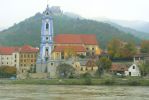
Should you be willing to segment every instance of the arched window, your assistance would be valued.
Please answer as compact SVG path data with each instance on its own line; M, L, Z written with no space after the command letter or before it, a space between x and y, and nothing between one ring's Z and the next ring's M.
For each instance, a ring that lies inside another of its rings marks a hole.
M48 31L49 27L49 24L47 22L46 24L46 28Z

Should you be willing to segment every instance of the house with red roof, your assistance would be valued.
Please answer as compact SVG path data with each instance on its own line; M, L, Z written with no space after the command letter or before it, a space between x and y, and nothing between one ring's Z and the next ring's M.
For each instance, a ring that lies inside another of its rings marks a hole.
M71 55L77 55L92 56L99 55L100 53L100 51L96 37L96 35L92 34L59 34L54 37L54 46L53 55L54 59L64 59L70 56Z
M33 66L35 66L36 62L37 52L38 54L38 49L28 45L24 45L26 46L18 47L7 47L1 46L0 49L0 67L4 66L15 67L20 70L21 69L25 69L29 68L28 69ZM22 72L25 70L21 70Z
M2 47L1 45L0 50L0 66L4 66L17 67L18 69L19 65L19 49L21 48L17 47Z

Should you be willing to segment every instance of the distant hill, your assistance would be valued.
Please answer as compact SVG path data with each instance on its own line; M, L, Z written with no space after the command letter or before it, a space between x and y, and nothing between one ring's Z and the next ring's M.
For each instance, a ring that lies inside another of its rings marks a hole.
M105 18L99 18L101 17L97 18L93 18L93 19L98 21L107 23L123 31L127 33L129 33L133 35L142 39L147 39L148 41L149 37L149 22L141 21L133 21L121 20L117 20Z
M148 33L149 35L149 22L145 21L133 21L119 20L110 20L114 23L116 23L122 26L131 28L136 30L139 31L146 33Z
M112 22L106 22L109 24L119 29L120 30L125 31L123 32L129 33L139 38L148 40L149 38L149 33L147 33L139 31L126 27L121 26Z
M81 18L74 18L64 14L60 14L62 15L54 16L54 34L60 34L64 33L69 34L96 34L98 40L101 47L104 48L105 48L107 44L110 40L114 38L118 38L125 41L134 41L135 43L139 43L140 41L140 39L126 32L122 31L117 28L114 27L109 24L101 22L94 21ZM36 15L21 22L1 32L0 33L0 45L16 46L21 45L28 44L39 47L40 43L41 24L42 14L38 13Z

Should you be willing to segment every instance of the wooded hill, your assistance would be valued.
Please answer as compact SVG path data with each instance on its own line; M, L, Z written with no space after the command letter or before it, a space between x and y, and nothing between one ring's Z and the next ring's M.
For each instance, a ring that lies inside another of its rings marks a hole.
M53 16L54 18L54 34L64 34L62 33L69 34L96 34L97 38L98 42L99 40L100 47L105 48L110 40L114 38L118 38L124 41L133 41L138 44L139 42L140 44L140 39L132 35L118 29L114 27L109 24L101 22L80 18L73 18L63 14L61 15ZM38 13L36 15L21 22L1 32L0 33L0 45L11 46L18 46L26 44L29 44L33 46L38 46L39 48L40 42L41 26L42 14Z

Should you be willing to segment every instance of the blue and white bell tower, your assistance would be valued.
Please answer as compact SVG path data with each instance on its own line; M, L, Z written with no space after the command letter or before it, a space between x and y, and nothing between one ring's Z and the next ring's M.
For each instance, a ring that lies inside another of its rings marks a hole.
M46 62L46 61L51 59L51 57L52 53L51 55L53 48L53 21L52 12L48 5L47 6L47 7L45 11L43 13L42 21L41 34L41 38L40 53L40 57L41 61Z

